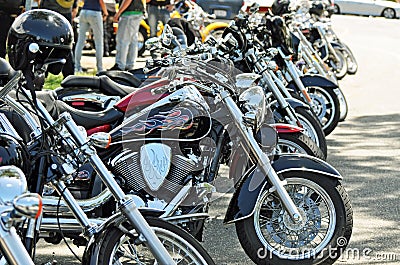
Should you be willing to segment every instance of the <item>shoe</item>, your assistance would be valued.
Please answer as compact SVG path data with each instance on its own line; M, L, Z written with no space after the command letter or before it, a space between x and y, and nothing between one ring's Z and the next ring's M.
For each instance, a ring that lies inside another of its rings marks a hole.
M109 57L110 55L111 54L107 51L105 51L103 55L103 57Z
M119 68L119 67L116 63L114 66L108 69L109 70L117 70L121 71L124 69Z

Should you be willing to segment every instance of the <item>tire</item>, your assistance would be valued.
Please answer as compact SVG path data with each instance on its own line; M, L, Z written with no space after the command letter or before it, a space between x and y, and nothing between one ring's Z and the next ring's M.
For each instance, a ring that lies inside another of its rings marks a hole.
M348 112L348 106L346 98L340 88L341 87L338 87L334 89L334 91L336 94L338 98L340 106L340 115L339 122L341 122L345 120L347 116Z
M326 136L330 134L336 127L339 121L340 117L340 103L338 97L335 92L331 89L327 89L320 87L307 87L309 96L312 100L312 108L317 117L320 122L325 135Z
M138 56L142 56L146 49L145 44L145 43L148 38L147 30L144 27L140 26L138 34Z
M317 118L312 112L301 107L299 107L294 109L298 118L304 130L304 133L312 139L322 151L325 157L327 157L327 145L324 132L322 128L320 123Z
M382 12L382 16L388 19L392 19L396 18L396 13L394 9L390 8L385 8Z
M302 133L280 133L279 136L277 146L278 154L282 154L291 153L289 154L297 153L306 154L326 161L326 158L321 150L311 138L306 135Z
M196 264L211 265L215 263L199 242L195 240L192 236L176 226L160 219L152 218L145 218L169 252L173 251L174 256L172 257L182 259L178 264ZM98 260L98 265L110 265L119 262L118 264L125 264L126 259L134 257L135 261L141 264L155 264L155 260L144 244L138 244L138 236L132 236L128 237L126 234L116 227L113 227L107 234L104 239L100 248ZM129 244L130 249L134 248L135 252L131 252L127 255L123 255L128 248L122 244ZM135 232L130 231L135 235Z
M286 189L298 208L303 219L302 224L295 224L282 208L281 200L274 193L270 193L269 187L264 188L256 204L254 214L250 217L236 222L236 231L240 242L247 255L257 264L292 265L296 264L300 265L321 264L328 265L334 263L347 246L352 233L353 221L353 215L350 200L340 181L321 174L301 171L289 171L282 174L283 178L287 181Z
M350 49L346 44L342 43L342 44L344 48L342 51L346 58L347 62L348 69L347 72L348 74L352 75L356 73L358 69L358 64L353 54Z
M343 78L347 73L347 60L344 54L340 48L336 47L334 47L334 49L336 53L339 60L337 61L335 60L337 59L332 56L332 57L330 60L330 66L334 72L336 76L339 80Z
M340 9L338 5L336 4L334 4L333 11L334 14L340 14Z

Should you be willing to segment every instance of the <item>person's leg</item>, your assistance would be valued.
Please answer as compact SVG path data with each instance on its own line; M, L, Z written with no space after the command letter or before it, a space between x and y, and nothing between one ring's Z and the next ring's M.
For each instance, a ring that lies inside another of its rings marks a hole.
M117 41L116 50L117 50L116 57L116 64L120 69L124 70L126 66L126 62L128 51L130 40L130 34L129 34L131 30L129 27L129 16L121 16L119 19L118 25L118 29L116 37L116 43Z
M140 25L140 21L142 20L142 15L133 15L135 16L131 16L130 20L131 36L131 40L132 40L129 46L127 57L125 70L129 70L133 69L135 61L136 61L138 49L138 33Z
M104 36L103 34L104 52L103 56L109 56L110 52L111 52L111 48L109 44L111 38L112 22L112 17L110 16L109 15L103 23L103 28Z
M150 37L154 37L157 36L157 31L158 17L159 11L157 7L158 6L148 5L148 21L150 29Z
M86 33L89 29L89 24L87 21L87 10L81 10L81 12L79 18L79 30L78 39L76 43L75 52L75 72L83 71L82 70L81 65L80 61L81 61L82 52L86 38Z
M103 25L102 16L101 12L95 11L90 11L90 17L89 15L90 22L90 26L93 31L95 44L96 64L97 68L97 72L103 71L103 65L102 61L103 59Z
M159 20L162 21L163 24L165 25L167 23L170 18L170 12L166 9L161 9L159 13L160 13L160 17Z

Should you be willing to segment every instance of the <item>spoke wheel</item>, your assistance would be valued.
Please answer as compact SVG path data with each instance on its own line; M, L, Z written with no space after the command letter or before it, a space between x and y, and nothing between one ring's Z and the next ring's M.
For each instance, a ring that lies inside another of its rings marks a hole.
M150 251L135 230L130 230L130 233L125 233L117 228L113 228L108 234L105 239L100 250L99 259L97 264L132 264L149 265L158 264ZM214 264L211 258L202 246L190 235L178 227L160 219L146 218L155 233L175 262L177 264L187 265L192 264L209 265Z
M264 246L270 251L282 259L295 260L309 258L322 251L332 237L336 223L336 216L333 203L327 192L314 182L308 180L297 178L292 178L288 180L287 190L290 196L299 210L302 220L300 223L294 223L283 207L282 203L276 194L265 191L262 195L256 206L256 210L254 216L254 225L257 234ZM296 254L296 250L301 250L297 253ZM301 252L304 248L305 252Z
M312 101L312 107L314 112L317 116L322 126L323 132L324 130L325 135L329 135L336 127L339 121L340 117L340 103L336 94L333 90L321 88L322 87L308 87L308 92Z
M284 208L280 198L275 191L271 191L268 185L261 191L254 209L254 213L251 217L237 221L236 226L237 234L240 242L247 255L257 264L268 265L305 265L318 264L329 265L335 262L348 244L352 231L352 210L348 196L340 182L320 174L301 171L282 172L283 177L287 182L286 189L289 195L299 210L302 220L297 223L292 220Z

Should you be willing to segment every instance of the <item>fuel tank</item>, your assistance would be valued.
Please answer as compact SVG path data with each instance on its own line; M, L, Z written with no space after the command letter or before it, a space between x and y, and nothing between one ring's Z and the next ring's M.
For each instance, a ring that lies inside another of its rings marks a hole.
M112 144L116 144L134 141L162 140L181 141L195 141L203 138L207 135L211 128L211 120L209 107L201 94L194 86L188 85L175 91L163 92L161 99L155 102L139 111L130 111L129 108L137 109L137 104L135 96L129 99L136 102L126 102L126 117L122 124L111 131Z

